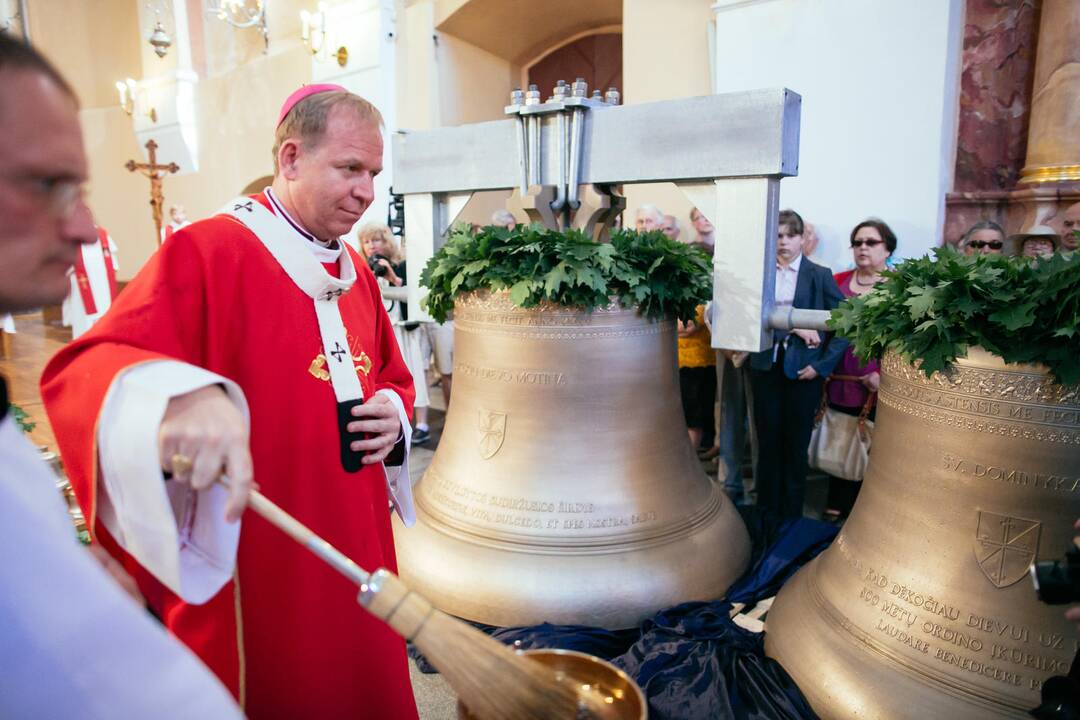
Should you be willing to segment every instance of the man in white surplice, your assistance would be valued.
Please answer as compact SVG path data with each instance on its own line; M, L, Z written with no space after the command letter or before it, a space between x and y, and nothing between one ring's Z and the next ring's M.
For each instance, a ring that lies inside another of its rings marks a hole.
M76 338L84 334L109 307L112 303L118 268L118 248L110 235L99 227L94 242L81 246L81 265L77 262L69 273L70 291L62 306L62 324L72 328L72 337ZM85 299L87 291L90 295L89 305ZM79 283L86 283L88 288L81 288ZM106 246L109 253L106 258Z
M16 425L9 409L6 384L0 379L0 592L0 718L235 718L241 714L223 687L189 651L169 637L78 542L51 473ZM96 241L93 220L81 194L87 168L74 94L68 85L42 57L20 40L0 32L0 257L0 315L60 302L70 289L67 273L82 245Z

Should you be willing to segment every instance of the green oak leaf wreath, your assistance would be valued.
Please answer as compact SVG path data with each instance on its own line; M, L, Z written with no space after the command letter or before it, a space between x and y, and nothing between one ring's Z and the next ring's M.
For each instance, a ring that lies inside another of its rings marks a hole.
M1047 366L1060 384L1080 384L1080 253L1057 254L1036 260L1000 255L964 255L950 248L938 248L933 255L909 260L882 274L886 279L865 295L851 297L833 312L828 326L851 341L859 358L881 357L887 349L897 352L908 362L917 362L927 376L947 368L970 347L979 346L1011 363L1040 363Z
M456 229L423 269L420 283L430 290L423 303L428 313L438 322L446 321L456 298L477 290L509 291L510 302L527 309L545 302L588 310L608 306L613 299L624 307L636 307L642 315L652 318L671 316L683 320L693 319L698 305L708 302L712 294L711 260L701 249L671 240L659 232L615 231L609 243L596 243L579 230L561 232L540 227L519 225L513 230L489 225L475 232L470 228Z

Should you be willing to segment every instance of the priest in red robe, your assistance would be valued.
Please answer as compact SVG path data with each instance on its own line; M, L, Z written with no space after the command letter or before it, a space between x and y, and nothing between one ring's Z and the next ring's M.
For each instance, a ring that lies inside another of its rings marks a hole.
M117 247L105 228L96 226L96 243L82 246L70 274L71 290L63 305L64 324L71 326L73 339L80 337L105 313L117 296L118 287L116 274L118 270Z
M413 388L371 272L338 238L348 232L373 199L373 179L382 167L381 117L373 105L337 86L311 85L294 93L282 109L275 141L275 179L263 193L230 201L220 214L181 229L155 254L98 324L52 359L42 378L43 396L72 482L95 537L134 574L154 613L218 675L251 718L416 718L403 640L355 604L355 587L257 515L238 522L252 481L271 499L367 569L396 568L389 513L391 505L408 525L415 521L407 465ZM230 487L214 482L223 474Z

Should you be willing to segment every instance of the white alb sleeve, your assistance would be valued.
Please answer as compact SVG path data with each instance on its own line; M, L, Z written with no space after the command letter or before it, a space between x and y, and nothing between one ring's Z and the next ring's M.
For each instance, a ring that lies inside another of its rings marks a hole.
M401 424L404 447L404 457L401 464L396 466L384 465L388 492L392 505L406 527L411 527L416 521L412 490L409 469L409 455L411 443L411 425L402 401L397 393L387 388L382 388L375 393L387 396L398 411Z
M210 385L221 385L243 415L245 424L250 426L248 406L241 390L235 383L207 370L178 361L153 361L131 367L117 375L109 389L98 422L98 443L101 472L98 485L98 516L120 546L184 601L197 605L210 599L233 577L241 523L228 523L223 515L229 491L220 484L198 492L185 483L164 481L157 437L170 399Z

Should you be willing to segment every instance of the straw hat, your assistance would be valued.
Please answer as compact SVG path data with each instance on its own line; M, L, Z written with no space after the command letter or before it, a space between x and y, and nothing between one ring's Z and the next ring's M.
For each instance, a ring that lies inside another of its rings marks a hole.
M1013 255L1021 255L1024 243L1031 238L1036 238L1048 240L1052 243L1055 251L1060 250L1060 237L1056 230L1046 225L1035 225L1023 232L1012 235L1008 238L1009 248L1009 253Z

